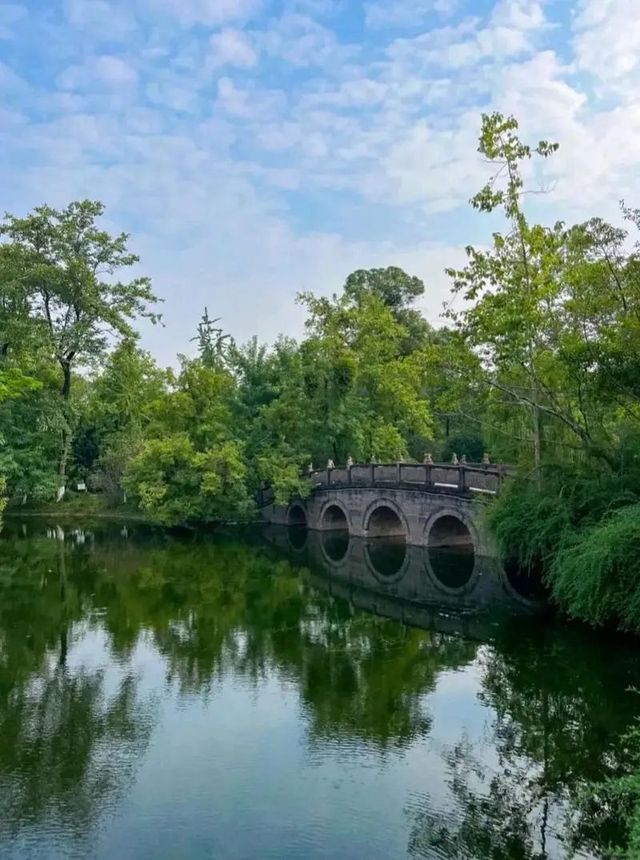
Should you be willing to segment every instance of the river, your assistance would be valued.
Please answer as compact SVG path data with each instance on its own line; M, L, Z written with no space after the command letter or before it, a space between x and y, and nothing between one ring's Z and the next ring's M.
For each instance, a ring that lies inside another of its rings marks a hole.
M601 857L603 844L617 836L580 811L577 799L586 783L617 773L624 755L622 737L638 710L639 648L634 642L608 638L549 616L530 584L504 576L490 560L432 555L396 544L366 546L342 536L272 530L232 535L174 535L148 527L104 523L61 525L8 519L0 539L0 858L110 858L144 860L373 858L448 858L480 860Z

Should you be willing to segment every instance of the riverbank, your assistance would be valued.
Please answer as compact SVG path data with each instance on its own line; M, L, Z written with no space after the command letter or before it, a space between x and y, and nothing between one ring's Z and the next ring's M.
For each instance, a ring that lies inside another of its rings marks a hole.
M263 523L262 517L256 516L246 519L219 520L203 523L177 524L166 524L142 512L137 508L125 505L113 506L100 496L88 494L84 495L75 495L58 503L53 502L37 505L23 505L9 504L4 511L0 511L4 519L42 519L72 521L106 520L164 528L171 532L181 531L193 533L203 529L219 529L229 527L242 528Z
M134 507L111 505L101 496L87 494L82 496L75 495L58 503L29 504L23 505L9 503L2 514L6 518L28 518L35 517L46 518L53 517L63 519L107 519L134 522L152 525L158 525L158 523Z
M511 560L521 569L540 577L549 588L551 598L563 612L592 626L640 634L640 583L639 579L640 537L640 504L635 481L616 474L594 475L555 470L540 486L524 480L514 483L494 504L489 515L489 524L495 534L502 558Z

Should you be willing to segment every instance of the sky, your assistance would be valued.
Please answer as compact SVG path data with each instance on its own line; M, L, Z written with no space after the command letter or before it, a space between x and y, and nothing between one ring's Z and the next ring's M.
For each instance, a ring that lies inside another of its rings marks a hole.
M466 244L486 244L496 224L469 209L468 200L483 184L487 170L476 150L482 112L497 110L517 116L525 139L558 141L561 149L545 167L544 194L532 196L533 215L545 220L582 220L596 214L616 220L619 199L640 207L640 0L28 0L23 3L0 1L0 209L21 215L42 202L61 207L74 199L96 198L106 203L106 227L131 232L131 243L163 301L164 328L144 327L143 342L165 365L194 348L190 341L204 305L239 342L255 334L271 342L279 333L300 336L305 312L294 301L302 289L328 294L340 289L349 271L396 264L426 281L422 311L434 323L451 293L444 267L463 263Z

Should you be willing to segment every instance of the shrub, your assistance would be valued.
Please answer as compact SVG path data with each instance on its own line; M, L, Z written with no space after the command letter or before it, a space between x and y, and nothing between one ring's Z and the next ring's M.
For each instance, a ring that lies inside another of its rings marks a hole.
M640 503L608 513L602 520L566 537L550 565L548 579L554 598L571 615L596 625L613 624L625 630L640 632Z
M529 483L513 483L495 503L490 512L489 519L495 534L501 555L506 559L513 560L527 572L547 569L566 533L572 528L571 513L566 498L557 493L541 492Z

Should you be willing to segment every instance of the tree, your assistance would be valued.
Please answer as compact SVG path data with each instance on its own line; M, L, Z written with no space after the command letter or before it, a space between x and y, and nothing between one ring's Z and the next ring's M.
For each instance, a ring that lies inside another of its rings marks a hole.
M246 514L249 509L249 500L245 490L246 471L241 448L235 441L226 441L206 451L197 451L187 434L177 434L147 441L128 466L123 485L138 498L142 510L165 525L208 522Z
M17 302L28 308L30 322L46 345L45 350L61 371L62 429L58 468L60 497L64 492L69 454L73 435L73 414L70 401L74 368L93 363L105 354L110 338L134 337L131 320L142 316L157 322L158 316L147 308L156 301L148 278L140 277L124 282L111 279L120 270L130 268L140 260L127 249L128 236L125 232L113 237L95 224L105 210L102 203L86 200L72 203L61 211L44 205L22 219L8 214L0 232L11 244L11 253L14 257L13 277L0 283L3 300Z
M383 304L406 329L406 336L402 348L404 353L408 353L420 347L429 336L433 334L433 330L420 311L413 307L415 301L425 294L425 286L422 280L408 274L398 267L393 266L382 269L358 270L348 276L344 288L344 295L358 306L370 296L376 296Z
M0 405L3 405L2 418L6 418L12 411L9 407L9 401L18 400L30 392L38 391L41 387L40 381L28 376L18 369L10 367L4 370L0 370ZM16 464L13 455L15 449L13 445L9 446L9 439L15 439L6 421L0 420L0 515L6 504L4 494L7 488L7 475L14 470ZM23 438L27 428L19 427L18 436Z
M301 350L309 370L307 396L314 397L316 432L324 441L325 451L337 461L344 460L349 453L358 458L394 459L407 454L406 440L409 433L428 435L433 423L424 393L430 342L410 329L402 313L414 311L405 304L422 283L393 268L390 282L385 286L384 271L358 272L349 278L343 295L330 299L302 293L298 298L309 310L307 325L309 335Z
M191 340L198 343L200 358L205 366L213 368L224 368L227 364L229 351L233 346L231 335L224 333L223 328L215 326L221 318L210 319L208 312L206 306L198 327L198 334Z
M148 424L137 449L129 459L124 470L123 485L139 502L143 510L163 523L170 525L217 520L243 516L250 510L244 447L235 426L234 415L235 381L230 371L205 365L201 359L190 360L182 357L182 366L177 378L171 379L168 388L151 405Z
M537 359L537 352L552 310L555 284L553 277L563 233L561 224L550 230L529 224L522 208L523 181L521 167L535 154L545 159L557 150L557 144L542 141L534 148L522 142L517 135L518 123L514 118L495 113L483 116L478 151L497 169L493 177L471 200L472 206L479 211L490 213L501 207L510 227L510 232L505 235L494 233L493 249L486 251L467 247L468 266L461 270L447 270L454 281L454 291L473 303L468 309L454 316L474 345L481 350L485 362L488 383L531 411L531 419L534 468L539 471L541 463L541 439L540 416L543 405L542 386Z
M114 497L121 489L121 481L129 461L140 448L157 412L158 405L167 392L170 374L159 367L149 353L141 349L133 339L125 338L108 357L101 373L94 377L86 410L81 419L79 428L90 449L94 446L94 455L91 461L85 463L86 470L94 472L93 480Z
M539 480L546 442L553 459L595 456L607 469L619 467L622 423L640 431L640 403L633 379L637 378L633 357L640 346L640 266L638 245L630 255L627 248L628 232L596 219L569 228L559 221L550 227L529 223L523 208L523 166L535 155L545 159L557 150L557 145L542 141L534 148L519 140L517 120L497 114L483 116L479 150L497 169L493 177L471 201L474 208L487 213L501 208L510 227L506 234L495 233L490 251L468 248L469 265L460 270L448 270L454 281L454 290L470 303L460 314L451 314L482 361L484 381L492 391L490 405L495 427L507 426L511 436L530 443L533 465ZM623 218L638 227L640 214L623 206ZM528 427L514 415L514 407L525 410Z

